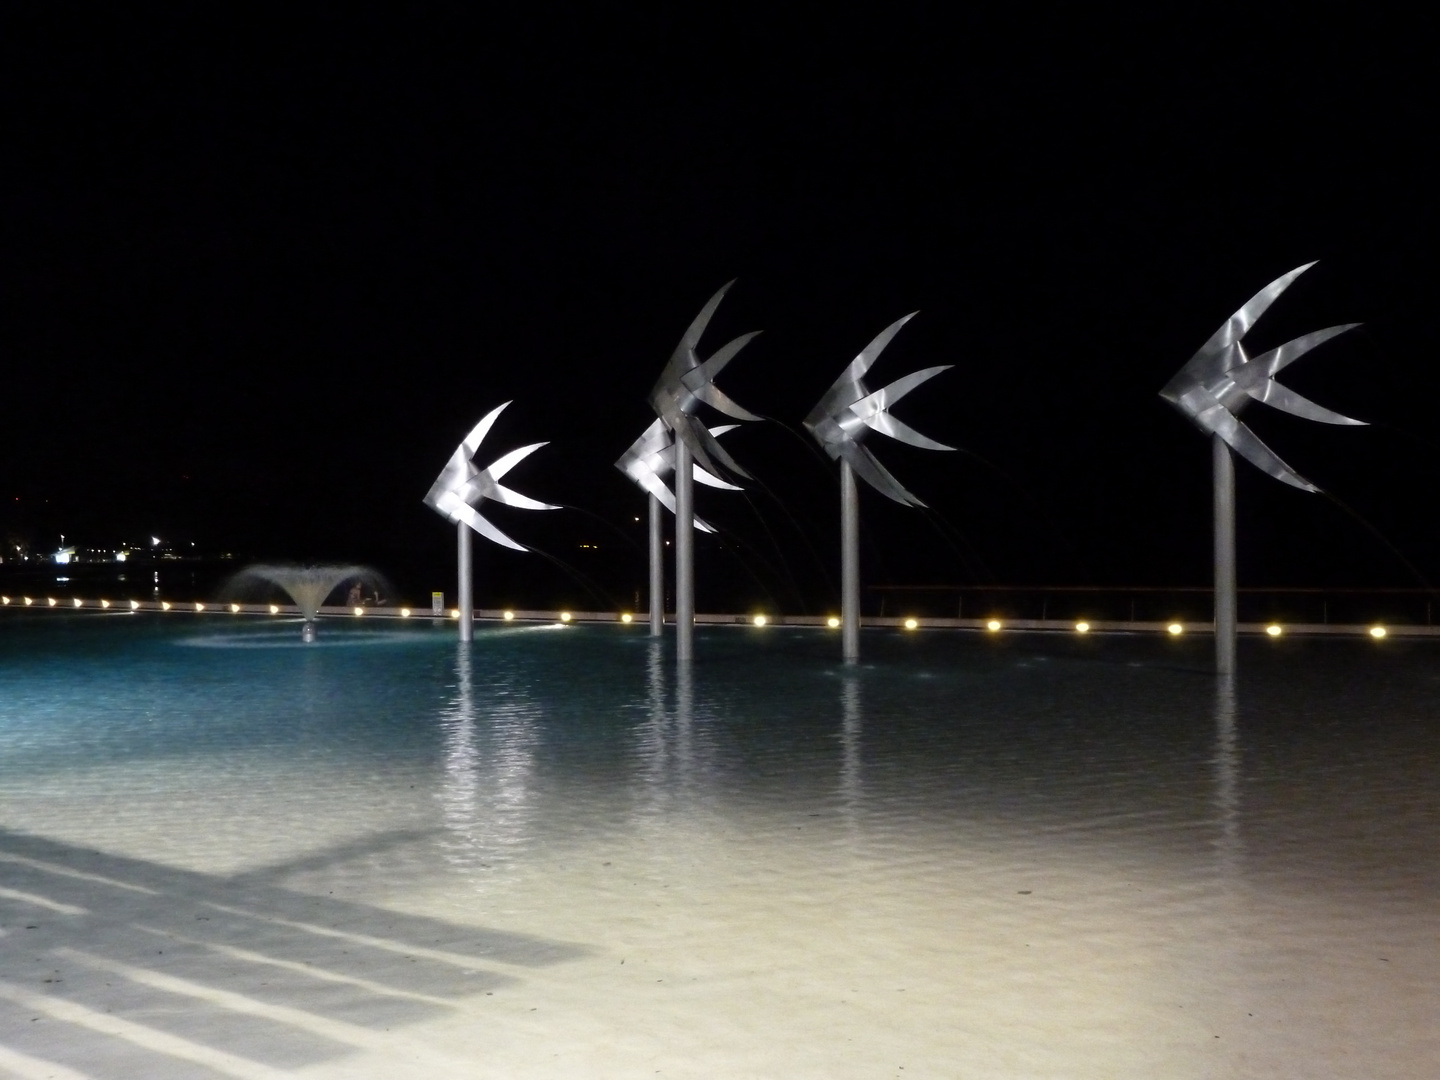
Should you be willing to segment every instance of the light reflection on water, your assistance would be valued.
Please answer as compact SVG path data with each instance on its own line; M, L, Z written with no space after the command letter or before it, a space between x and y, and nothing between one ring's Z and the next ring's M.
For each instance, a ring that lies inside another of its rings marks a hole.
M842 724L840 735L842 747L842 761L839 778L839 798L840 814L849 834L853 836L859 826L862 793L861 741L863 730L863 703L860 679L852 672L847 672L843 679L841 694Z
M1164 836L1168 852L1204 845L1227 877L1301 803L1331 819L1336 806L1355 796L1402 809L1402 821L1430 814L1427 792L1408 789L1435 757L1436 732L1427 719L1436 684L1424 655L1364 655L1324 642L1280 656L1257 654L1238 682L1221 683L1203 672L1204 653L1115 638L1102 649L1040 639L1004 644L958 636L880 641L866 664L846 668L832 659L822 635L769 635L765 652L740 635L713 634L707 658L677 670L665 646L633 633L590 627L543 635L530 628L482 630L473 648L457 647L445 631L324 628L320 650L268 631L187 631L53 620L1 641L0 773L11 787L39 775L143 761L147 783L165 784L165 760L223 768L228 754L242 756L263 786L265 762L323 761L353 784L370 762L413 771L437 770L430 786L455 845L448 855L476 868L515 858L531 845L688 814L731 819L803 812L861 842L906 842L906 831L947 823L970 829L998 825L1101 841ZM1354 844L1318 852L1356 854Z
M1204 672L1207 642L899 634L866 637L867 662L846 667L822 633L702 631L696 664L677 670L668 646L619 628L481 628L468 648L440 629L321 628L333 648L191 648L232 632L53 617L0 623L0 828L208 873L277 876L297 890L509 920L530 931L650 959L668 973L705 972L784 1016L775 983L858 993L851 983L908 985L907 1010L863 1013L871 1042L936 1045L935 1072L966 1039L995 1042L996 1061L1026 1060L1037 1076L1082 1059L1108 1075L1223 1075L1259 1061L1266 1075L1313 1074L1340 1039L1373 1076L1399 1075L1435 1042L1410 1015L1440 987L1440 895L1437 682L1429 646L1289 641L1242 650L1242 675L1225 683ZM1166 1058L1167 1049L1260 1016L1253 1030L1225 1029L1241 1057ZM826 1045L851 1022L836 1019L776 1045ZM706 1008L729 1017L750 1008L716 990ZM406 841L368 851L362 840L382 834ZM856 1076L880 1065L861 1055Z
M306 642L299 637L303 620L286 620L287 629L188 635L177 640L176 644L184 647L222 649L291 649L314 648L351 648L371 646L393 646L418 643L416 634L398 631L353 630L325 633L323 628L314 641Z
M475 660L470 647L456 646L453 699L441 713L439 721L444 743L444 781L439 793L445 825L453 837L441 845L450 863L471 873L489 871L507 862L528 841L530 813L529 785L537 727L543 720L543 710L530 698L523 686L496 687L486 693L483 713L478 710L472 670Z
M1222 878L1233 878L1239 872L1243 841L1240 834L1241 804L1240 786L1242 774L1238 743L1236 690L1234 675L1221 675L1215 679L1215 751L1213 760L1215 789L1214 802L1219 834L1216 840L1218 872Z

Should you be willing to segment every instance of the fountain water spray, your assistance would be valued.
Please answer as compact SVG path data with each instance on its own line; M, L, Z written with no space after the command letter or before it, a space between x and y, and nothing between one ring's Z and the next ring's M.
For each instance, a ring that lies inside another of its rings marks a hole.
M302 638L305 642L314 642L316 634L316 622L319 610L329 596L349 581L357 581L377 586L383 583L381 576L369 567L348 564L289 565L285 564L256 564L246 568L229 580L225 592L245 593L261 582L277 587L289 596L303 617Z

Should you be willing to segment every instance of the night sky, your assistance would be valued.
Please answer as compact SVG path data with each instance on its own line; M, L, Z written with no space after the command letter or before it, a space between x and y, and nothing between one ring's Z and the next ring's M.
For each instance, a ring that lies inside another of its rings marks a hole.
M763 329L718 380L732 398L777 422L748 425L725 442L757 479L745 496L699 490L697 510L722 530L699 544L700 606L760 597L788 610L829 606L838 562L836 470L798 435L800 420L854 354L894 318L921 310L872 371L873 387L930 363L955 366L897 407L899 417L962 452L921 452L875 436L869 445L930 512L862 494L868 583L1203 584L1209 579L1210 467L1207 441L1156 393L1234 308L1286 269L1319 258L1246 340L1260 349L1333 322L1365 323L1285 372L1286 384L1373 427L1329 428L1255 406L1244 418L1285 460L1329 493L1306 496L1238 463L1241 584L1417 586L1440 580L1434 495L1440 476L1434 307L1433 27L1383 24L1354 12L1333 26L1222 13L1056 16L1018 5L980 16L941 6L847 15L821 4L761 15L712 6L652 14L531 8L501 17L472 5L408 7L382 15L336 6L265 18L247 8L150 15L48 4L0 16L4 165L0 172L0 529L40 548L164 536L246 556L371 561L412 592L452 587L453 529L419 501L456 443L486 410L514 399L479 455L482 464L522 442L552 441L506 478L520 492L574 508L546 514L495 509L493 522L559 561L482 547L478 596L625 602L643 581L643 497L611 464L652 419L644 398L689 320L719 285L738 278L703 345Z

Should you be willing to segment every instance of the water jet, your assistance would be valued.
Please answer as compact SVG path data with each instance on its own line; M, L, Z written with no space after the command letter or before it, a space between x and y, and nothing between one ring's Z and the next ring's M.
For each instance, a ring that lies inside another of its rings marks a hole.
M303 620L301 636L304 642L312 643L316 636L316 622L319 610L330 596L348 583L355 582L368 587L377 595L384 580L379 573L368 567L351 564L319 564L315 565L255 564L239 572L225 586L225 593L252 594L261 591L264 585L276 587L287 595L299 610Z

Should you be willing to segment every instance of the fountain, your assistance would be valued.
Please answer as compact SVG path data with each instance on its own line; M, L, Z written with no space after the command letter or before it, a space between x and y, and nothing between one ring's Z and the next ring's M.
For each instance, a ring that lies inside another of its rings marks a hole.
M676 659L681 662L693 660L694 598L693 534L695 530L693 487L696 464L717 478L728 472L748 479L749 474L721 447L712 431L694 415L702 402L733 418L751 422L762 418L735 403L714 384L715 377L758 332L749 333L733 339L702 362L697 351L701 337L722 298L733 284L733 280L720 288L693 320L650 393L648 400L657 415L674 435L675 505L676 524L675 553Z
M951 367L947 364L916 371L872 393L862 379L891 340L916 313L912 312L888 326L853 360L803 422L805 426L829 456L840 461L842 564L842 653L847 663L859 660L860 605L857 474L880 493L903 505L923 507L924 503L904 488L861 442L869 428L916 447L939 450L954 449L927 438L891 416L888 409L916 387Z
M1159 393L1211 439L1212 450L1214 555L1214 617L1217 674L1230 675L1236 670L1237 582L1235 547L1234 453L1272 477L1303 491L1317 492L1321 489L1294 471L1239 418L1240 412L1252 399L1309 420L1345 426L1364 426L1364 422L1327 410L1274 380L1279 371L1318 346L1360 324L1342 324L1308 333L1252 358L1242 342L1249 330L1296 278L1316 264L1311 261L1272 281L1230 317Z
M529 550L499 530L478 512L478 507L487 500L510 506L537 510L558 509L557 505L539 502L501 485L498 481L520 461L548 443L535 443L510 451L481 471L470 461L496 419L511 402L505 402L485 415L456 449L422 501L457 524L457 603L459 640L469 642L473 636L473 573L471 529L495 543L521 551Z
M377 587L383 584L383 578L375 571L364 566L344 564L322 564L306 566L278 564L256 564L246 568L227 582L226 593L250 593L263 583L278 587L291 598L303 617L302 640L308 643L315 640L317 615L325 600L340 587L353 580Z
M678 448L672 432L661 419L657 419L614 465L649 494L649 543L650 631L652 636L660 636L663 628L663 571L660 510L662 506L673 514L677 513L676 497L664 483L663 477L674 471ZM741 490L738 486L727 482L699 467L694 467L694 480L710 486L730 490ZM715 528L696 515L693 519L694 528L712 534ZM723 425L707 429L715 437L739 425Z

